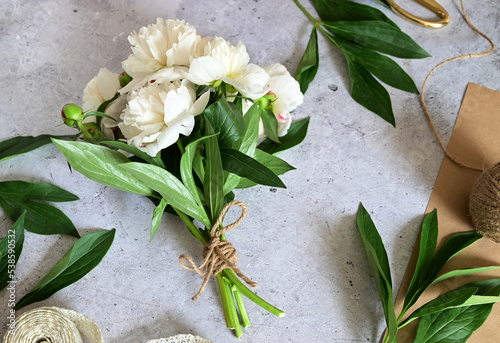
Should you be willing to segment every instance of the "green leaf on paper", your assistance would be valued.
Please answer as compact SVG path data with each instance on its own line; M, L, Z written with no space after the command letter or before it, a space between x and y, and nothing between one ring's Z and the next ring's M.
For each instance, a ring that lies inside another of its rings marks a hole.
M7 234L0 242L0 290L5 288L11 280L15 280L15 266L18 261L22 251L24 241L25 219L25 213L23 213L7 233Z
M39 201L62 202L79 200L77 196L49 183L32 183L21 181L6 181L0 183L0 206L11 219L15 221L20 217L23 212L26 212L24 225L27 230L35 233L47 235L54 234L66 234L76 237L80 237L76 229L70 219L59 209L48 204L37 202Z
M206 161L205 176L203 183L205 198L208 204L209 211L210 215L211 223L215 223L224 205L224 194L223 190L224 180L223 169L219 145L216 137L211 137L205 140ZM211 135L215 132L208 121L204 124L206 125L206 135ZM209 229L212 225L205 225Z
M105 230L86 235L77 240L72 247L61 259L39 282L30 292L20 299L15 308L16 310L33 303L47 299L56 292L81 279L99 264L107 252L113 241L115 233L114 229L110 230Z
M351 81L351 95L354 100L366 108L375 113L395 127L395 121L390 96L386 89L360 64L347 55L346 57L348 64L349 74Z
M427 315L421 318L417 330L417 332L414 343L465 343L472 334L476 330L483 324L491 312L493 303L482 304L481 297L486 298L498 297L500 294L500 279L491 279L489 280L475 281L459 288L459 290L474 289L476 294L468 299L474 299L474 302L481 305L462 306L445 310L440 312ZM488 301L494 301L491 299L485 299Z
M481 272L495 270L500 268L500 266L490 266L486 267L468 268L466 269L454 270L444 274L438 277L431 283L429 287L437 283L448 279L454 277L463 276Z
M219 134L218 140L221 147L227 146L233 142L238 140L242 137L244 130L244 122L242 114L229 104L225 98L226 97L221 97L218 101L208 106L203 113L210 123L215 133Z
M392 21L381 11L373 7L346 0L313 0L318 13L323 21L364 21L375 20L382 21L398 29L398 26Z
M469 246L478 240L483 237L478 233L473 231L471 232L458 233L452 236L448 239L435 255L428 269L427 274L430 279L434 279L442 268L450 259Z
M359 21L355 22L347 21L337 21L335 22L324 22L322 23L330 32L336 36L350 41L363 46L395 57L412 59L415 58L425 58L431 56L407 35L398 29L384 22L376 21Z
M265 134L271 140L276 143L280 143L280 139L278 136L277 128L278 124L277 120L274 114L271 109L265 108L261 108L260 111Z
M152 241L158 230L160 226L162 219L163 213L168 203L163 197L160 202L153 212L152 224L151 229L150 237L150 241Z
M450 308L454 308L459 307L462 305L476 293L477 288L471 288L460 289L454 290L443 295L425 304L412 313L404 322L404 325L420 317L432 314L441 312Z
M360 234L366 251L370 269L374 277L384 310L385 317L388 329L388 342L392 342L396 335L398 327L396 317L393 301L392 288L392 283L390 269L387 254L384 245L376 228L368 213L360 202L358 211L357 222Z
M120 168L129 173L153 190L157 192L173 207L196 219L206 226L210 226L210 224L203 207L199 205L184 184L171 173L164 169L153 165L135 162L130 162L118 165Z
M343 39L329 35L328 38L337 46L342 50L345 55L349 55L351 59L357 62L381 81L393 87L404 91L418 94L419 92L414 82L408 74L394 61L388 57L380 54L373 50L361 47L358 45L353 44Z
M418 258L414 273L407 292L405 300L404 307L406 309L413 305L422 293L431 283L427 271L433 260L436 250L438 235L438 225L437 210L434 210L425 217L421 228L419 252ZM432 279L436 276L434 275Z
M303 141L306 136L310 118L308 117L292 124L288 131L286 135L280 137L280 143L276 143L269 139L264 140L261 144L259 144L258 148L268 153L273 154L289 149L299 144Z
M310 84L316 76L319 65L318 39L317 34L317 28L314 26L311 33L310 38L303 55L300 61L296 71L294 77L299 83L301 92L305 94Z
M482 237L478 232L471 232L459 233L452 236L446 241L439 251L435 251L437 243L438 226L437 211L435 210L426 216L423 222L420 238L421 244L416 269L406 295L403 307L405 311L412 306L426 289L437 282L436 276L450 259L464 249ZM461 272L454 272L457 276Z
M0 162L23 154L31 151L50 143L52 138L59 139L72 139L74 136L63 135L59 136L45 135L41 135L39 136L20 136L16 137L0 142Z
M53 140L56 147L60 150L74 170L79 172L88 178L101 184L132 193L149 196L153 196L153 190L144 183L131 175L119 166L130 161L122 154L109 148L84 142L68 142L57 140Z
M222 149L221 151L222 163L224 170L228 171L237 175L248 179L258 184L274 187L285 188L286 187L279 177L271 170L253 158L233 149Z
M254 159L258 162L271 170L274 174L279 175L283 174L287 172L296 169L285 161L278 157L265 152L259 149L255 149ZM257 183L253 182L246 178L241 178L236 188L246 188L255 186Z

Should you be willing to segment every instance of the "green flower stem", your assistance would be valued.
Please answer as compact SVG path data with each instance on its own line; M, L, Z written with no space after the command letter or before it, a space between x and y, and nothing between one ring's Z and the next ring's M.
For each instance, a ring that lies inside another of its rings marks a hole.
M312 21L315 26L318 26L318 21L302 6L298 0L293 0L294 2L308 18Z
M246 328L251 325L251 323L246 310L241 293L239 292L237 287L233 285L232 284L231 289L232 291L238 307L243 327ZM227 278L223 278L229 282L230 282Z
M181 153L182 154L186 153L185 152L185 150L181 142L180 138L179 138L176 143L177 143L177 147L178 146Z
M330 34L321 26L323 23L323 22L317 20L300 4L298 0L293 0L294 2L301 10L310 20L313 24L315 26L326 36L330 38ZM340 48L334 41L330 39L331 42L336 46Z
M217 279L219 287L225 315L227 327L235 330L235 334L237 338L241 337L243 334L239 320L233 296L231 289L227 283L223 278L223 276L221 273L217 275Z
M83 122L81 121L77 121L77 124L78 128L84 136L85 138L92 139L94 138L88 131L83 124Z
M234 271L230 269L224 269L222 273L223 273L242 295L244 295L249 299L267 311L281 318L285 316L285 312L282 311L261 298L254 293L241 282L238 278Z

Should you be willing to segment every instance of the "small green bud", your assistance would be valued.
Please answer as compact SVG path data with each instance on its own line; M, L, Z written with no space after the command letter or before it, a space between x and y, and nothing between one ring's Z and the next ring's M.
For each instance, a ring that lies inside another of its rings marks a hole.
M90 123L84 123L83 126L93 138L102 138L104 137L101 131L97 125L97 124L93 122L88 122Z
M217 80L213 82L211 87L217 88L218 87L222 84L222 80L220 79L218 80Z
M132 77L128 74L126 72L122 72L119 76L119 80L120 84L121 87L125 87L131 80L132 82Z
M68 104L67 104L62 108L61 115L65 125L72 127L77 127L77 122L82 121L84 117L83 111L82 110L78 105L72 103Z

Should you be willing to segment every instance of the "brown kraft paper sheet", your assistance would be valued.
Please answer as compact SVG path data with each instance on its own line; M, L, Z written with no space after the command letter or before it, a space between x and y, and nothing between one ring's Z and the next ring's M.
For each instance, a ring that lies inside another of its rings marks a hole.
M474 167L487 169L500 161L500 93L478 85L470 83L468 87L453 131L448 146L449 153L462 163ZM437 208L439 226L438 249L452 234L474 230L468 209L470 191L474 182L481 173L458 166L445 156L426 210L426 214ZM496 265L500 265L500 244L496 244L486 238L482 238L461 252L446 264L440 275L451 270ZM406 314L410 315L416 308L445 293L471 281L500 277L500 270L495 270L446 280L431 287L423 294L419 300ZM495 343L500 341L498 326L500 322L500 304L495 304L491 313L486 322L469 338L468 343ZM403 305L405 295L413 274L418 255L419 244L418 239L414 248L396 300L396 313L399 313ZM417 320L403 328L398 335L398 342L402 343L413 342L418 322Z

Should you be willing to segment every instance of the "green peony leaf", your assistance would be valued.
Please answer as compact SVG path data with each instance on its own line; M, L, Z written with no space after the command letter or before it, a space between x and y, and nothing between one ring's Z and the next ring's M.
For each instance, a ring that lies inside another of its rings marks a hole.
M387 254L384 245L376 228L368 213L361 203L358 210L357 223L367 255L370 269L374 277L383 306L388 329L388 338L387 342L391 342L395 339L398 328L393 301L391 274Z
M469 302L478 304L480 305L464 306L448 309L422 317L419 322L414 343L465 343L468 339L486 320L492 310L493 302L493 298L498 298L500 295L500 279L490 279L472 282L461 287L457 290L463 290L472 289L476 291L473 296L469 298ZM446 293L443 297L450 293ZM488 303L484 304L485 300Z
M98 143L102 144L125 151L132 154L149 163L164 168L165 166L159 155L156 157L151 157L145 152L133 146L121 141L105 140Z
M271 140L276 143L280 143L280 139L278 136L277 128L278 124L277 120L274 114L270 109L264 108L260 108L261 117L265 133L267 137Z
M323 22L322 24L333 34L338 37L348 40L365 47L371 49L400 58L425 58L431 56L407 35L396 28L384 22L376 21L359 21L355 22L347 21L337 21L335 22Z
M216 102L208 106L203 113L210 123L215 133L219 134L218 140L221 147L227 146L232 143L240 139L243 135L245 127L242 114L229 104L226 99L223 97Z
M152 241L158 230L160 226L162 219L163 213L168 203L163 197L160 202L153 212L152 224L150 236L150 241Z
M264 166L268 168L276 175L280 175L292 170L296 169L285 161L278 157L274 155L265 152L257 148L254 155L254 159ZM250 180L246 178L241 178L236 188L248 188L257 185L257 183Z
M384 22L398 29L400 28L381 11L373 7L346 0L314 0L314 3L319 15L323 21L361 21L376 20Z
M195 198L191 194L184 184L171 173L164 169L153 165L135 162L123 163L118 166L145 184L151 189L157 192L173 207L196 219L206 226L211 226L208 218L202 206L198 205Z
M349 74L351 81L351 95L354 100L369 110L373 112L394 126L395 126L395 120L393 112L389 93L387 91L365 68L350 56L346 55L347 63L348 61Z
M52 234L66 234L76 237L80 237L76 229L70 219L59 209L48 204L37 202L42 201L61 202L78 200L78 197L56 186L49 183L32 183L21 181L6 181L0 183L0 205L8 216L13 220L17 220L26 211L24 223L25 228L29 231L39 234L49 235Z
M31 151L50 143L52 138L59 139L72 139L73 136L64 135L60 136L44 135L38 136L20 136L16 137L0 142L0 162L23 154Z
M264 140L261 144L259 144L258 148L266 152L271 154L275 154L282 151L287 150L299 144L303 141L306 136L310 118L308 117L296 122L292 124L288 131L286 135L279 138L281 143L277 143L269 139Z
M380 54L375 51L351 43L343 39L329 35L328 38L337 46L342 50L345 55L348 55L375 76L383 82L395 88L405 91L418 94L419 92L413 80L397 63L388 57Z
M39 282L31 291L19 300L15 307L16 310L35 302L41 301L46 299L58 291L77 281L87 274L99 264L107 252L113 241L115 233L114 229L110 230L104 230L86 235L77 240L72 247L61 259Z
M317 34L317 29L315 25L312 30L308 44L300 61L296 71L294 77L299 83L301 92L305 94L310 84L314 79L317 73L319 65L318 39Z
M258 184L274 187L285 188L286 187L279 177L270 169L255 159L242 153L237 150L231 149L222 149L221 152L222 162L224 170L228 171L237 175L248 179Z
M190 143L186 146L185 151L181 158L180 165L180 172L182 180L184 184L189 190L191 194L198 204L201 205L202 203L200 196L200 191L196 185L193 174L193 161L195 158L199 144L199 143L208 138L217 136L214 133L213 135L207 136L202 137Z
M204 141L206 156L205 178L203 181L204 192L206 201L207 201L210 214L211 224L215 223L224 205L224 194L223 190L224 180L223 169L220 152L220 148L217 139L214 137L210 137ZM206 123L206 135L213 135L214 132L208 120ZM210 229L212 225L204 225Z
M245 132L242 138L232 144L233 149L235 149L251 157L254 155L258 141L259 128L260 114L259 109L257 104L253 104L243 118L245 122ZM224 184L223 190L225 195L229 193L235 188L237 187L241 179L238 175L229 172Z
M83 142L68 142L57 140L53 140L54 144L63 153L71 167L88 178L101 184L132 193L149 196L153 195L153 190L144 183L131 175L119 166L130 161L123 154L106 147Z

